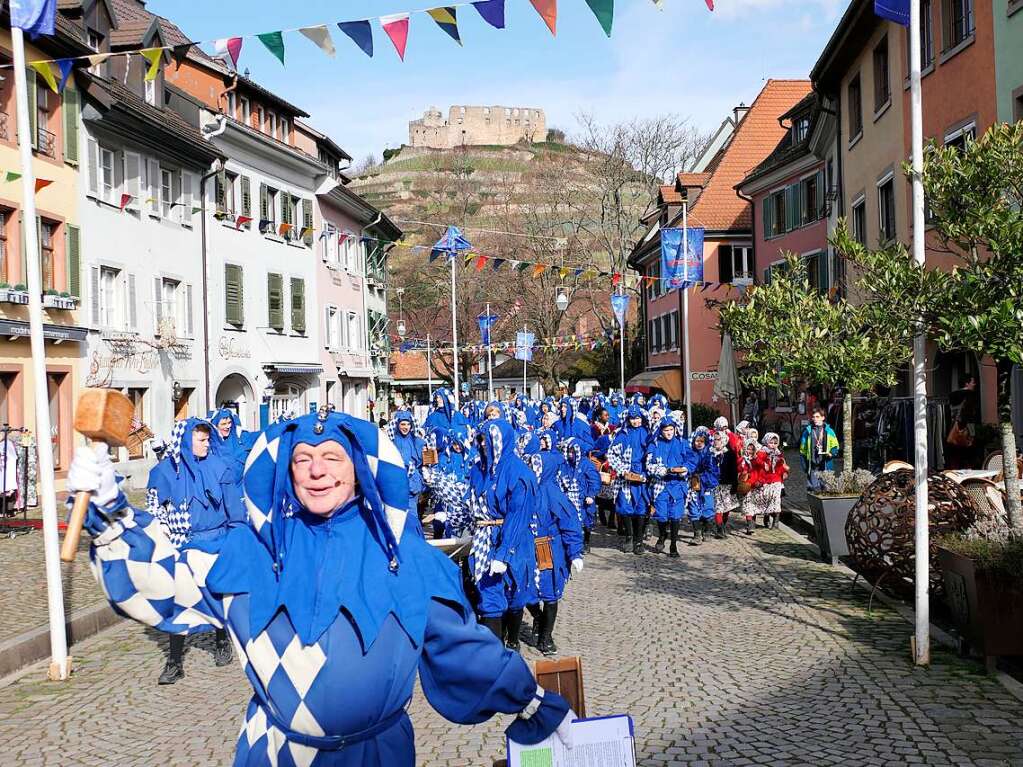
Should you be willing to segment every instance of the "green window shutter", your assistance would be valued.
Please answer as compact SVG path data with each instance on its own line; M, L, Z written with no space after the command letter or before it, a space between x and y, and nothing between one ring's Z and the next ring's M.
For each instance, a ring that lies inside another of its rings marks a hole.
M217 213L226 209L226 187L227 183L226 172L222 170L217 173L215 180L215 204Z
M291 320L292 330L299 333L304 333L306 329L305 319L306 313L305 309L304 280L299 278L291 278Z
M269 213L269 205L268 190L266 184L260 183L260 217L262 221L271 220Z
M763 234L764 238L767 239L773 236L774 198L771 194L763 198L762 207L762 212Z
M800 211L799 196L800 184L796 184L786 187L785 191L786 201L785 205L786 219L786 232L798 227L800 222Z
M302 231L304 232L303 241L307 246L311 246L313 241L313 234L312 230L313 224L313 213L312 200L308 199L302 199Z
M65 249L67 264L67 290L74 297L78 298L82 297L81 286L81 255L80 230L78 226L67 224L65 228Z
M225 299L226 305L225 314L227 323L240 327L243 325L243 272L241 266L228 264L225 268Z
M283 302L283 280L280 274L269 273L267 277L268 297L268 326L279 331L284 329Z
M251 183L249 177L241 175L240 180L241 210L241 215L247 217L251 217L252 213L251 198Z
M63 94L63 113L64 121L63 154L65 162L72 164L78 164L79 158L79 95L76 89L71 87L66 87Z
M813 218L816 220L823 217L826 205L825 198L827 191L825 187L825 173L823 169L817 172L817 180L816 211Z
M764 283L768 285L771 283L773 267L768 267L765 272L765 276Z
M829 260L827 251L823 251L816 255L818 262L818 289L820 293L826 295L829 291L830 287Z
M31 142L33 149L38 149L37 111L36 88L37 90L36 72L29 67L26 71L27 97L29 123L29 127L31 138Z

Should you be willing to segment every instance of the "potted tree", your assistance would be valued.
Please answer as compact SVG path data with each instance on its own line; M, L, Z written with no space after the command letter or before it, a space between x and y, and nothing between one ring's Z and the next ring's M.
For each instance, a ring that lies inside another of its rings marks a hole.
M26 284L18 283L8 293L7 301L10 303L25 305L29 304L29 297Z
M823 561L836 565L840 557L849 555L845 529L849 513L864 491L876 479L871 472L864 470L837 473L832 471L822 472L821 477L822 488L818 491L807 494L807 499L814 525L816 541Z
M59 295L58 291L51 289L46 289L43 294L42 301L43 308L50 309L59 308L58 303Z

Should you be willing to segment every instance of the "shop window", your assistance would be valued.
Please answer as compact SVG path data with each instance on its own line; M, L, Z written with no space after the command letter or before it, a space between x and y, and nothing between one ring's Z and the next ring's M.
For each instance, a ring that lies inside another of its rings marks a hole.
M16 403L12 403L13 391L17 378L17 373L0 373L0 423L5 424L11 424L12 413L11 406Z
M61 290L57 283L56 264L56 246L59 224L41 219L39 227L40 262L42 285L43 290Z
M145 424L145 410L146 388L127 388L126 393L127 397L132 403L134 411L133 416L133 428L137 425ZM144 457L144 444L142 440L134 439L128 440L127 455L129 460L140 459Z

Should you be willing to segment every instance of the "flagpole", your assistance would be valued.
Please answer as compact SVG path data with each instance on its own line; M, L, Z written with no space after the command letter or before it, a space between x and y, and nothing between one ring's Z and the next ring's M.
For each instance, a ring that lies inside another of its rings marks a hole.
M26 253L31 361L34 388L35 422L38 445L38 475L40 486L51 656L49 678L55 680L66 680L70 674L65 627L65 616L59 552L59 540L54 479L54 467L46 369L46 353L43 331L38 231L36 226L35 181L29 119L23 31L12 24L11 29L17 109L17 124L22 175L22 228Z
M623 311L619 319L620 333L620 374L621 394L624 400L625 394L625 312ZM624 295L624 274L619 290L619 295Z
M915 628L913 647L915 665L930 665L929 600L929 546L927 417L926 368L926 335L919 327L913 343L913 358L914 380L913 384L915 455ZM923 268L925 261L925 240L924 192L922 184L923 152L920 24L921 0L910 0L910 79L911 113L912 215L913 224L912 249L914 261Z
M452 326L453 352L453 375L455 406L456 410L460 408L459 373L458 345L457 322L456 293L456 269L457 251L453 249L450 253L451 283L451 304Z
M530 394L527 389L528 386L527 381L527 355L524 348L523 351L523 391L528 400L530 398ZM524 324L523 329L523 340L525 340L525 335L527 332L527 324Z
M488 401L493 401L494 395L492 373L492 358L491 335L490 312L490 303L486 302L486 309L487 345L487 361L488 383Z
M428 333L426 337L427 347L427 359L428 367L427 365L428 385L428 402L432 403L433 400L432 395L432 390L433 386L432 381L432 365L431 342L430 334Z
M690 368L691 360L688 328L689 324L688 266L689 260L688 225L688 201L683 198L682 207L682 220L683 224L682 241L682 250L686 281L681 285L683 310L682 324L684 349L683 357L684 392L686 403L686 428L689 434L693 434L692 415L691 378Z

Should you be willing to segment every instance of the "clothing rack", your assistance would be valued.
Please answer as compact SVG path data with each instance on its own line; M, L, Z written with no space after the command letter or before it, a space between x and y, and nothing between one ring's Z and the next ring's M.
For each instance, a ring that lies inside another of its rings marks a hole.
M28 433L29 429L22 427L12 427L8 423L0 424L0 444L3 448L2 465L0 472L0 534L12 537L18 534L25 534L33 529L27 525L27 497L23 498L21 524L10 524L6 523L17 513L11 514L10 507L10 499L13 492L16 498L18 490L18 483L12 488L8 486L7 480L8 476L6 461L11 460L12 456L8 448L9 439L11 434L21 434ZM21 478L23 487L27 487L28 479L28 460L20 460L20 446L14 445L13 457L16 461L17 471Z

